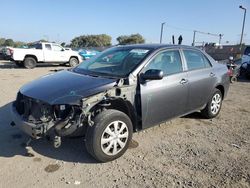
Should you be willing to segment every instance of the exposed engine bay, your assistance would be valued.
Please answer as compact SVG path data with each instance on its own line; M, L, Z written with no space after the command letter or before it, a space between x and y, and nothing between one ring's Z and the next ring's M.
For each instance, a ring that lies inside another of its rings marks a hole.
M32 129L31 137L37 139L45 136L49 136L54 138L54 146L58 148L61 144L61 137L76 135L78 136L83 135L86 130L87 126L92 126L94 122L92 121L93 117L102 110L110 107L113 100L120 99L131 102L134 101L135 91L135 86L129 86L124 84L124 80L121 78L113 88L108 90L86 98L84 98L79 101L79 105L61 104L56 104L52 105L47 103L40 100L31 98L24 95L20 92L18 92L16 100L13 104L13 107L24 122L34 125Z

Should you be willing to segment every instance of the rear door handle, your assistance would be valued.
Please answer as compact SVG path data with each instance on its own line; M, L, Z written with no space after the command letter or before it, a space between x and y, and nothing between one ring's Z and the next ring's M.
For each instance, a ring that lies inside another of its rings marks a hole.
M215 75L212 71L210 74L210 77L214 77Z
M185 84L189 81L188 80L183 78L182 80L181 78L180 84Z

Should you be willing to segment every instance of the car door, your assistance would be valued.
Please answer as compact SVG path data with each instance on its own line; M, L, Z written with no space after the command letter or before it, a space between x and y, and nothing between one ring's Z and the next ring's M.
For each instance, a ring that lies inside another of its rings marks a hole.
M213 70L212 65L202 52L195 50L184 49L183 52L184 57L187 68L188 80L189 85L188 104L188 111L192 111L200 108L204 106L207 102L212 92L215 85L216 79L215 74Z
M163 79L159 80L150 80L146 81L142 80L140 82L140 91L142 123L143 129L157 124L166 120L185 113L186 109L187 98L188 90L188 85L186 81L187 77L187 73L183 71L182 61L180 55L179 50L167 50L157 53L153 58L142 71L142 74L148 70L155 69L162 70L164 74Z
M66 53L64 49L59 45L55 44L52 44L52 48L54 56L54 62L65 62L69 60L69 58L66 59Z
M51 44L47 44L45 43L43 47L44 59L45 62L53 62L54 61L54 57Z

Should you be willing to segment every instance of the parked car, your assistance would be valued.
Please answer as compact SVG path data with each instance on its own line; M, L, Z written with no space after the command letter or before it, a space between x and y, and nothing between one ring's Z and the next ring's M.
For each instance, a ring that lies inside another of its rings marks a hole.
M35 67L37 63L52 63L65 64L69 63L69 65L73 67L79 64L83 60L81 56L75 51L69 50L67 50L59 45L59 44L43 42L40 42L29 46L29 49L15 48L14 47L11 56L11 58L17 65L21 67L23 66L30 69Z
M241 71L241 75L246 76L248 78L250 78L250 61L242 63L240 73Z
M93 50L87 50L83 49L85 50L80 50L79 55L81 55L82 56L84 60L86 60L100 53L99 51Z
M118 46L105 51L72 69L62 71L49 75L44 76L23 86L18 92L17 97L12 106L13 125L17 125L30 136L36 139L49 135L54 138L54 146L58 147L61 143L61 137L68 136L84 136L87 150L96 160L103 162L111 161L123 155L127 149L133 133L153 126L173 118L183 116L199 110L205 118L214 118L219 114L223 100L227 94L229 86L229 79L227 67L214 61L211 57L204 52L194 47L176 45L142 45Z
M2 48L0 53L3 59L6 60L10 60L11 59L11 55L13 51L13 48L11 47L4 47Z
M250 53L246 55L243 55L241 59L237 60L236 63L237 63L241 66L240 68L240 72L241 76L247 76L245 77L250 78Z

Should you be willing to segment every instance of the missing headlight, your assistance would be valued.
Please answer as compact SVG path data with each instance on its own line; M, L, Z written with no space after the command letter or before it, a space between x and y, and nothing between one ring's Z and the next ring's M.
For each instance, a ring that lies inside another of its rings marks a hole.
M72 113L73 115L74 109L72 106L68 105L56 105L54 109L55 117L58 119L64 119L68 118Z
M52 119L51 112L51 107L47 105L42 104L40 107L41 117L40 115L40 120L43 122L47 122L51 120Z

